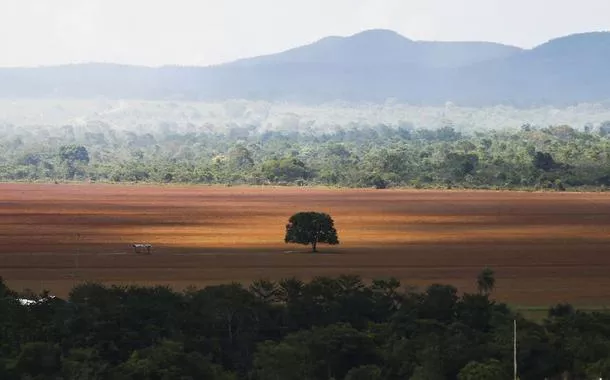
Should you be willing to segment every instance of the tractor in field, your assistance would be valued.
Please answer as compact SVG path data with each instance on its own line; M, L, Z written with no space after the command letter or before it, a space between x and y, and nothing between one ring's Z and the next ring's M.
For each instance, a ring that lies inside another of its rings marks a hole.
M132 245L133 250L134 248L134 253L139 254L145 254L149 255L151 254L152 246L151 244L143 243L136 243Z

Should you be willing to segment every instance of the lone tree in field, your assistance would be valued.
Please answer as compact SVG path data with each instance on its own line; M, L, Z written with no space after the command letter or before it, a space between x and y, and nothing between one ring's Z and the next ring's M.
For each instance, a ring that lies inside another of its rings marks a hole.
M334 222L330 215L325 213L313 212L299 212L290 217L289 221L286 227L285 243L294 243L306 245L312 244L312 251L317 253L317 243L323 243L334 245L339 244L336 230L334 227Z
M477 287L480 294L490 295L495 286L495 280L494 271L488 267L486 267L481 271L477 277Z

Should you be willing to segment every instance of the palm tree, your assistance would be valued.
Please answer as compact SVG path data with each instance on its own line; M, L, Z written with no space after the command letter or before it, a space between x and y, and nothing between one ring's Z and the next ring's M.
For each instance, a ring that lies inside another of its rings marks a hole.
M489 295L493 290L495 286L495 280L494 271L488 267L486 267L477 275L477 287L480 294Z

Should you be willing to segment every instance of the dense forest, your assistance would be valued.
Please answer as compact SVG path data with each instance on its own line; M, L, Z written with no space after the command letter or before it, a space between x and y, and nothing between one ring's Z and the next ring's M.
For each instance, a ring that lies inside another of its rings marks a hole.
M576 128L565 125L542 127L526 124L511 130L460 131L451 125L433 129L417 128L407 123L391 125L353 125L317 132L298 128L262 131L255 126L235 125L222 129L190 126L178 130L168 123L160 123L154 128L125 130L101 122L80 126L24 128L8 124L0 125L0 181L84 181L218 184L256 184L324 185L348 187L413 187L417 188L450 187L505 189L551 189L558 190L588 188L605 189L610 183L610 122Z
M113 286L85 283L76 285L66 300L43 294L17 294L0 281L0 379L46 379L99 379L162 380L178 379L329 380L422 379L494 380L513 379L513 323L517 326L517 363L520 380L607 378L610 374L610 315L603 313L584 313L564 303L551 308L547 317L538 323L525 319L507 306L490 298L495 282L492 269L483 269L476 280L479 292L460 294L454 286L435 284L421 290L404 286L394 279L378 279L367 285L359 277L316 278L307 283L294 278L277 281L259 280L246 287L235 283L177 292L165 287Z

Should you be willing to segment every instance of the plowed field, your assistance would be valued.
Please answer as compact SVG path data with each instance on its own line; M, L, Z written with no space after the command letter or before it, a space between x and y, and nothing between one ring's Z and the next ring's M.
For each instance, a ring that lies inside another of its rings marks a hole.
M546 193L462 191L342 190L299 188L137 186L101 185L29 185L1 184L0 189L0 275L15 289L47 289L64 297L73 284L85 280L112 283L168 284L178 288L233 281L249 282L254 279L296 276L307 279L317 275L359 274L366 278L394 276L409 285L422 286L434 282L451 283L466 291L473 291L476 274L486 265L497 272L496 298L522 305L547 305L565 301L580 305L610 305L610 195L599 193ZM283 244L284 225L291 213L309 210L329 212L335 220L341 244L333 247L321 246L320 254L309 254L307 247ZM130 247L133 242L153 243L153 255L135 255Z

